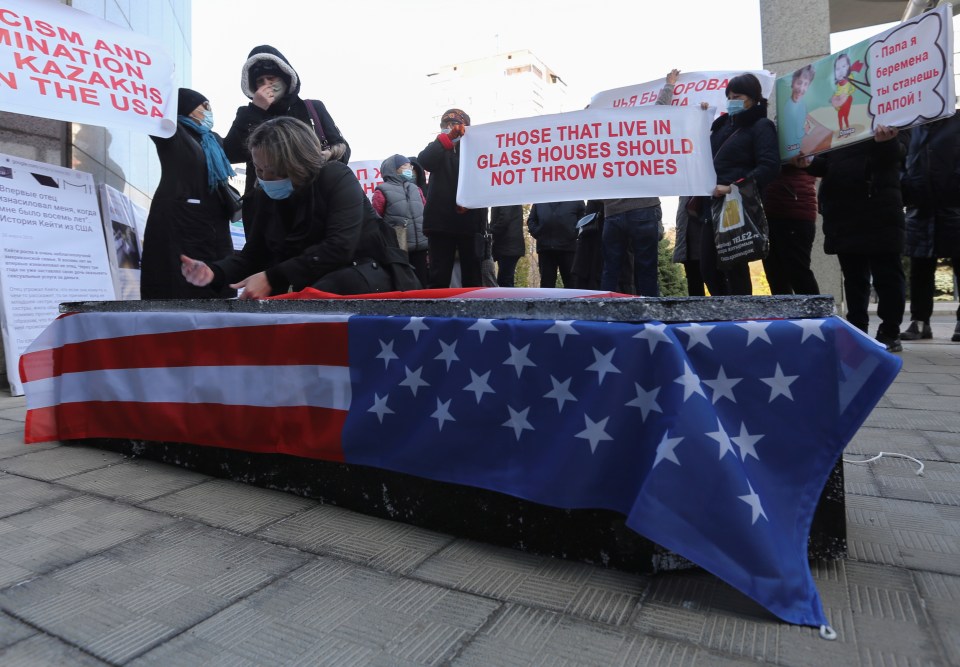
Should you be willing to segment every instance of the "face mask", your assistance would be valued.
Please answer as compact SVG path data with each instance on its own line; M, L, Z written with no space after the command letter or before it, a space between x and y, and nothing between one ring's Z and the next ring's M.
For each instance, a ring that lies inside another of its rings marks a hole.
M277 80L272 84L272 88L277 98L277 99L281 98L285 95L286 91L286 83L282 80Z
M445 135L449 135L451 132L452 128L447 127L445 128L441 128L441 133Z
M214 123L213 112L209 110L203 110L203 120L199 122L201 125L211 131Z
M741 112L745 109L744 105L744 101L739 99L731 99L727 101L727 111L730 116L734 115Z
M405 169L401 171L401 177L406 180L410 181L414 181L414 172L410 169Z
M270 181L264 181L258 177L258 183L270 199L279 200L286 199L293 193L294 189L292 181L288 178Z

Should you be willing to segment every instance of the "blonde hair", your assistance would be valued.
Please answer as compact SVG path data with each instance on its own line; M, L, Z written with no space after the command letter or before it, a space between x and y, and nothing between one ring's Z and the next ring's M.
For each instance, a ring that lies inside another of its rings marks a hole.
M249 150L258 149L269 162L275 172L286 174L295 186L305 185L315 178L326 162L321 153L321 143L311 127L299 120L291 117L279 117L267 121L255 128L248 138L247 146Z

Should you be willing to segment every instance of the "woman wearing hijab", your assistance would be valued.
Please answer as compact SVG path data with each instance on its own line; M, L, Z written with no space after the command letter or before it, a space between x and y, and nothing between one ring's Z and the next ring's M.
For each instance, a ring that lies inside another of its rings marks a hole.
M152 136L162 168L160 183L154 195L146 225L141 271L141 299L229 298L237 294L230 288L214 289L189 285L180 272L180 255L185 254L206 261L214 261L225 258L233 252L230 228L232 201L227 192L227 178L235 174L223 151L221 138L212 131L213 116L209 101L201 93L181 87L178 98L178 121L175 135L165 139Z

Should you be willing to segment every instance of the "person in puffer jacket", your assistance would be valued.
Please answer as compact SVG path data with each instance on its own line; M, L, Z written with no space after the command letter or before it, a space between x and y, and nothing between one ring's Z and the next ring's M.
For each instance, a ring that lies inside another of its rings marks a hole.
M416 175L414 167L408 158L402 155L396 154L381 162L381 175L384 180L377 186L372 199L373 208L391 227L405 229L405 247L409 260L421 282L425 285L428 279L427 240L423 232L423 214L425 202L424 194L416 184Z

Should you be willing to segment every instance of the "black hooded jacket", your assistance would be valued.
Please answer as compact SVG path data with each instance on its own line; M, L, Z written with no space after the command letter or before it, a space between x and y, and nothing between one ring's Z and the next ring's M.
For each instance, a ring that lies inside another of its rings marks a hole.
M779 173L780 165L777 132L774 123L766 117L767 107L764 101L734 115L724 115L715 120L711 128L711 145L718 185L728 185L742 178L751 178L756 181L759 191L763 190Z
M345 164L349 163L350 151L349 146L324 105L319 99L305 101L298 96L301 88L299 77L287 59L277 50L269 46L258 46L252 50L242 70L241 89L247 97L252 99L256 91L254 71L258 64L268 63L287 82L288 88L286 95L264 110L251 103L238 109L233 125L223 141L224 150L231 163L246 163L246 181L245 194L252 190L256 182L255 172L247 145L247 141L252 131L263 122L276 117L287 116L303 121L315 129L325 148L343 144L343 153L337 159ZM317 128L307 107L308 103L313 105L322 127Z

